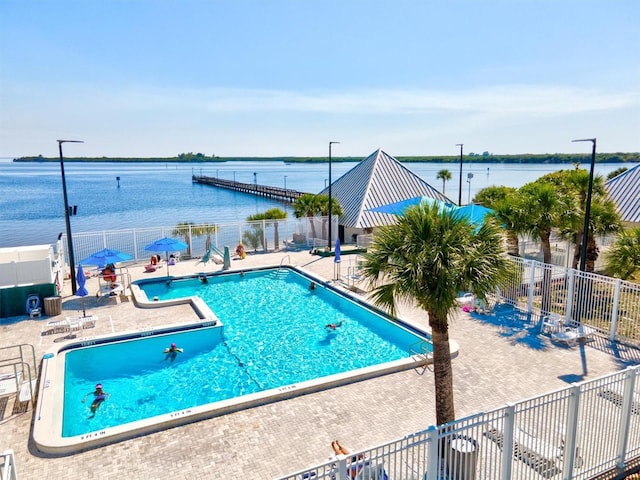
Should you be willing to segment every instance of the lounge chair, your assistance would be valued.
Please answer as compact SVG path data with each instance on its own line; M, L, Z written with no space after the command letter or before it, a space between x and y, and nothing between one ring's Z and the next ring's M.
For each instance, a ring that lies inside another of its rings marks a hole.
M612 402L616 405L620 407L622 406L624 398L624 386L619 383L607 385L597 394L600 396ZM631 413L635 415L640 415L640 395L636 394L632 391L632 395Z
M472 293L465 293L464 295L455 299L455 302L460 306L467 305L471 305L475 303L475 295Z
M561 472L561 462L565 457L564 438L562 441L562 446L558 446L548 443L543 439L533 435L515 426L513 433L513 456L519 459L534 469L541 475L548 478ZM501 449L504 447L504 436L502 431L494 425L489 425L489 430L483 433L488 438L496 442ZM576 447L575 458L575 468L581 468L583 464L583 460L579 455L578 449Z
M45 335L45 333L49 333L69 332L69 319L67 318L63 320L52 321L48 322L42 326L41 331L41 335Z
M566 330L552 333L551 336L552 340L557 342L564 343L570 347L575 346L578 341L584 340L585 342L594 340L595 329L587 326L581 325L579 327L573 328L567 328Z
M376 464L372 464L371 461L365 461L362 467L358 471L356 475L356 480L388 480L388 476L384 468L382 461Z
M556 333L564 331L564 321L559 315L555 314L547 315L541 318L541 333Z

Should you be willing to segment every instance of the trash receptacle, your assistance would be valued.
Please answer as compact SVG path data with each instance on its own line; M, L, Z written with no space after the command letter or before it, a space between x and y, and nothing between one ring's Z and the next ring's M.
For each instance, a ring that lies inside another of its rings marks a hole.
M55 296L53 297L44 297L44 311L45 315L50 316L54 316L62 314L61 300L61 296Z
M458 480L475 480L478 449L478 442L470 437L462 436L454 436L449 440L447 456L447 462L448 478Z

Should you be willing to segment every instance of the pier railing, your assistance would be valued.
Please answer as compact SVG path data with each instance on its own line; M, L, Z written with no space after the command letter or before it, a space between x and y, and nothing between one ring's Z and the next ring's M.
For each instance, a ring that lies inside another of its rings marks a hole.
M202 184L228 189L236 191L260 196L292 203L297 199L301 197L305 192L271 186L240 182L214 177L192 175L192 182Z

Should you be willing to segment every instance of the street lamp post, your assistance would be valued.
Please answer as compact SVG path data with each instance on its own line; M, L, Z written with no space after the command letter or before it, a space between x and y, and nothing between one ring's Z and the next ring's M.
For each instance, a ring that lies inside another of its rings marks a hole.
M586 268L586 263L587 245L589 230L590 214L592 195L596 150L596 138L591 138L589 139L581 139L571 141L573 142L592 142L592 151L590 172L587 195L585 209L585 215L583 229L583 236L581 246L579 270L584 272Z
M70 217L67 193L62 146L63 143L84 143L83 141L71 140L57 140L59 147L59 151L61 172L63 193L65 216L68 254L69 258L70 274L72 289L72 294L76 294L77 288L75 270L75 265L73 247L73 243L71 234Z
M328 208L329 223L328 232L328 250L331 251L332 245L331 246L332 232L332 144L338 144L341 142L333 141L329 141L329 176L328 183L329 181L328 189L329 187L328 194L329 199Z
M463 144L457 144L455 145L460 147L460 163L459 184L459 196L458 203L459 207L461 205L462 195L462 179L463 159Z
M468 203L466 204L470 204L470 197L471 179L474 177L473 173L469 172L467 175L468 191Z
M284 175L284 189L286 193L287 188L287 184L286 183L287 179L287 175Z
M253 173L254 179L254 185L257 186L257 172L255 172Z

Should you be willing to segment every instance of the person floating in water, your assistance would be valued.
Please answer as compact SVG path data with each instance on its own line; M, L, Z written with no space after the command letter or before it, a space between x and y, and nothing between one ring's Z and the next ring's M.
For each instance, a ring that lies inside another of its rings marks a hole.
M182 353L183 349L176 346L176 343L171 343L170 347L165 349L164 352L166 356L164 360L170 359L172 364L175 359L176 358L178 353Z
M340 327L341 327L343 322L341 321L337 323L332 323L325 325L325 328L329 330L335 330Z
M309 286L309 290L314 291L316 287L315 282L311 281Z
M94 399L90 407L92 415L88 418L93 418L98 408L102 402L112 395L103 390L102 385L100 383L95 386L95 390L86 394L81 401L84 403L89 395L94 395Z

